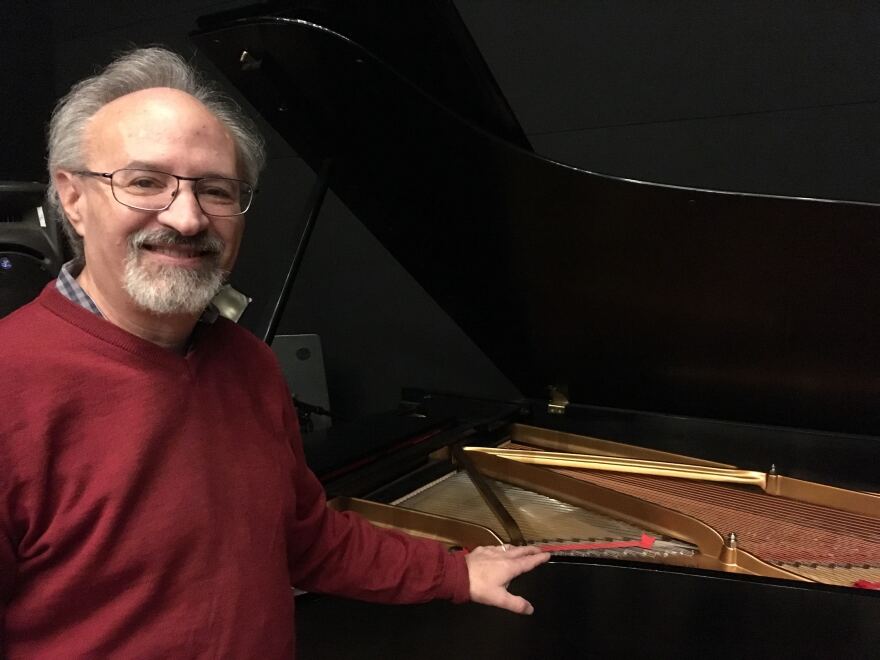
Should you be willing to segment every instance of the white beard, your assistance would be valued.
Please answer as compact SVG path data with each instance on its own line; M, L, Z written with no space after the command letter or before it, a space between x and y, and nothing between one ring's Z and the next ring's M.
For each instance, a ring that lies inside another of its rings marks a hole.
M228 273L218 265L219 257L223 249L223 243L219 238L206 236L191 238L183 237L169 229L151 231L143 230L130 236L128 254L125 261L123 285L125 289L138 306L155 314L199 314L205 309L223 285ZM141 246L146 244L185 245L209 251L209 255L203 257L203 264L195 269L169 265L154 265L146 266L140 262L140 254L146 249Z

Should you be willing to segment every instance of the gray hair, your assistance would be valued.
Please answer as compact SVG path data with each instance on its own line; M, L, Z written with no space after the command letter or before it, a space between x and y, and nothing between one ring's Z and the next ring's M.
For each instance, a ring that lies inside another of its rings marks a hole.
M86 127L91 117L107 104L118 98L137 91L159 87L168 87L188 93L204 105L229 131L236 145L237 159L242 176L255 186L265 160L264 140L251 120L245 116L237 104L200 76L194 67L176 54L159 46L128 51L110 63L103 71L76 84L58 103L51 117L48 133L48 156L49 184L47 192L48 204L62 220L62 226L77 259L83 260L83 241L73 228L62 207L52 175L60 168L73 170L86 169L83 140Z

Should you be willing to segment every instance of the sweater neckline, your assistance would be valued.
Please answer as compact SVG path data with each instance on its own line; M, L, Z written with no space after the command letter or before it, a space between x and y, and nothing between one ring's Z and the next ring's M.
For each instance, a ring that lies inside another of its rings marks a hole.
M140 357L155 365L163 365L169 368L178 368L191 365L198 352L199 337L202 333L196 327L188 352L183 355L162 347L127 331L79 306L67 299L57 291L54 282L50 282L43 290L37 300L44 307L61 318L107 344L114 346L126 352Z

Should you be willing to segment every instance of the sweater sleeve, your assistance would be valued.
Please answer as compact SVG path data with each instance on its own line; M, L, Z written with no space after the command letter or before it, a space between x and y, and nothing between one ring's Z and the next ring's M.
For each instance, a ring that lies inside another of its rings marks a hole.
M0 526L0 656L4 647L3 622L5 618L7 603L10 594L13 588L14 577L16 572L15 556L12 541L6 531L5 526Z
M15 545L11 516L8 509L9 493L6 481L11 471L9 464L0 450L0 462L6 475L0 477L0 520L0 657L3 657L4 641L4 622L9 598L13 590L17 570Z
M288 525L288 559L292 585L305 590L383 603L414 603L437 599L465 602L469 599L469 583L466 563L463 553L450 553L439 542L416 538L400 532L378 528L353 513L341 513L327 508L323 488L306 464L296 416L291 406L286 406L285 425L289 430L295 458L294 472L296 505Z

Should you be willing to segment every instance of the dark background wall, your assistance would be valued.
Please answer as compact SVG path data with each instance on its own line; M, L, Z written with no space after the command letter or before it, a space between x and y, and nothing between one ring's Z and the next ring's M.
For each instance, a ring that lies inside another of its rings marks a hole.
M30 181L45 180L44 153L44 127L54 99L52 39L47 37L51 30L48 13L40 8L41 3L27 2L23 0L10 0L0 3L0 52L3 58L0 67L0 94L2 98L2 110L0 114L0 180Z
M839 0L794 2L685 0L676 2L555 0L541 3L527 0L488 0L456 3L537 153L594 171L643 180L698 187L823 198L880 201L876 164L880 134L880 4Z
M456 0L457 7L537 153L589 170L631 178L689 186L802 196L880 201L876 163L880 162L880 5L868 2L637 2ZM504 397L517 395L512 386L331 193L327 201L280 329L289 333L314 332L322 336L332 405L344 417L394 407L401 384ZM74 82L109 61L115 52L136 45L163 44L192 59L209 75L224 81L187 39L199 16L251 3L184 0L126 3L106 1L3 2L2 40L4 101L0 179L43 179L43 129L54 100ZM242 322L256 332L263 331L302 224L303 206L315 176L269 126L260 123L269 140L269 161L255 209L251 213L234 284L255 299Z

